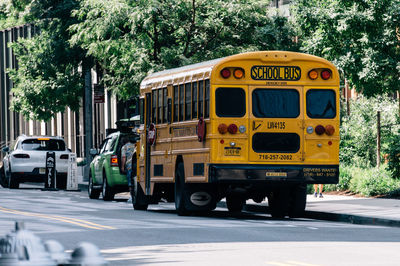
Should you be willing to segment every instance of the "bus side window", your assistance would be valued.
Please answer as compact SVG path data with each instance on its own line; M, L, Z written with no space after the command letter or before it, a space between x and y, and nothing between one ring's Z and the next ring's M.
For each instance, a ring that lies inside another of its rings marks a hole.
M139 100L139 104L140 120L140 124L144 124L144 98L140 98Z
M192 85L192 119L197 119L197 110L198 106L197 103L198 95L197 86L197 82L193 82Z
M169 123L170 122L170 118L166 117L168 116L168 107L167 103L168 93L167 88L163 88L163 123L167 123L167 122ZM170 108L169 111L170 113Z
M156 118L157 102L157 90L153 90L152 93L152 123L156 124Z
M178 86L174 86L173 88L174 90L174 94L173 98L174 96L173 111L173 115L174 117L173 122L177 122L178 121L179 113L178 115L179 96Z
M191 83L186 83L185 86L185 120L191 120L191 87Z
M183 121L184 119L184 85L182 84L180 85L179 86L179 121Z
M157 123L163 123L163 114L162 116L163 108L163 103L162 105L163 100L163 96L162 89L158 89L158 103L157 110L158 108L157 113Z
M202 80L200 81L199 82L199 94L198 109L199 117L203 117L204 111L203 105L204 93L204 84Z
M167 122L170 123L171 123L171 111L172 99L170 98L168 98L168 102L166 103L168 103L167 108Z
M210 106L209 107L210 90L210 80L205 80L205 113L204 117L207 118L209 117L209 112Z

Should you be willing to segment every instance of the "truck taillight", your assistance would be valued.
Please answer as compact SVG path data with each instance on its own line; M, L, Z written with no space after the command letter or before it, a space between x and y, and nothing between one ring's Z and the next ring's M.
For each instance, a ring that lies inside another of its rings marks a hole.
M117 155L112 155L110 159L110 166L112 167L116 167L120 166L118 164L118 159Z

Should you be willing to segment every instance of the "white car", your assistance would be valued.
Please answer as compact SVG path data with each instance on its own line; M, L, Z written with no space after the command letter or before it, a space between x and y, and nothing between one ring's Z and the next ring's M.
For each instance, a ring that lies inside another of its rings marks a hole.
M18 188L20 183L27 182L45 182L46 170L46 155L48 151L55 152L56 162L56 187L62 189L66 188L69 155L71 152L66 146L64 140L60 137L38 136L27 136L23 135L18 137L13 148L5 147L1 150L6 154L3 160L3 165L0 173L3 180L2 184L10 188Z

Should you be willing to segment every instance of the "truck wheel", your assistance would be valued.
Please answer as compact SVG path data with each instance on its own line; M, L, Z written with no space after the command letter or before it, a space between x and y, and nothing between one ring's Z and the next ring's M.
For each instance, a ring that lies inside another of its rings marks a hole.
M291 190L291 194L289 208L289 216L290 218L294 218L301 217L304 213L306 205L307 195L307 185L305 184L299 184L301 185L294 186Z
M231 212L241 212L243 208L244 204L244 200L239 196L232 195L228 195L226 198L226 202L228 210Z
M113 192L111 187L109 186L105 172L103 174L103 179L102 196L104 201L110 201L114 199L114 192Z
M136 210L147 210L148 208L148 200L141 186L137 182L137 177L134 177L134 186L132 194L131 192L132 200L133 208Z
M179 163L177 167L175 178L175 203L176 211L179 216L184 216L189 214L189 212L187 208L187 204L186 202L188 201L186 188L185 183L184 171L184 167L183 163Z
M286 188L281 188L279 189L275 189L268 197L268 204L271 216L274 218L284 218L288 212L290 191Z
M88 190L88 194L90 199L99 199L100 193L101 191L98 189L93 188L94 185L91 171L90 169L89 173Z

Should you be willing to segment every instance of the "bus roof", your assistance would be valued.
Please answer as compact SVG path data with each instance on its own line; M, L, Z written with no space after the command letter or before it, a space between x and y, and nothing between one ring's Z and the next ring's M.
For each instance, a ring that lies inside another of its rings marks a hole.
M258 51L254 52L248 52L225 57L194 64L184 66L153 73L147 76L141 83L140 89L145 89L150 87L154 88L164 87L170 84L174 83L178 80L183 83L185 82L185 78L203 74L203 78L209 77L213 68L218 65L231 60L255 59L263 61L284 62L289 62L302 60L307 61L319 61L332 67L336 71L337 71L336 67L329 61L320 57L308 54L289 51Z

